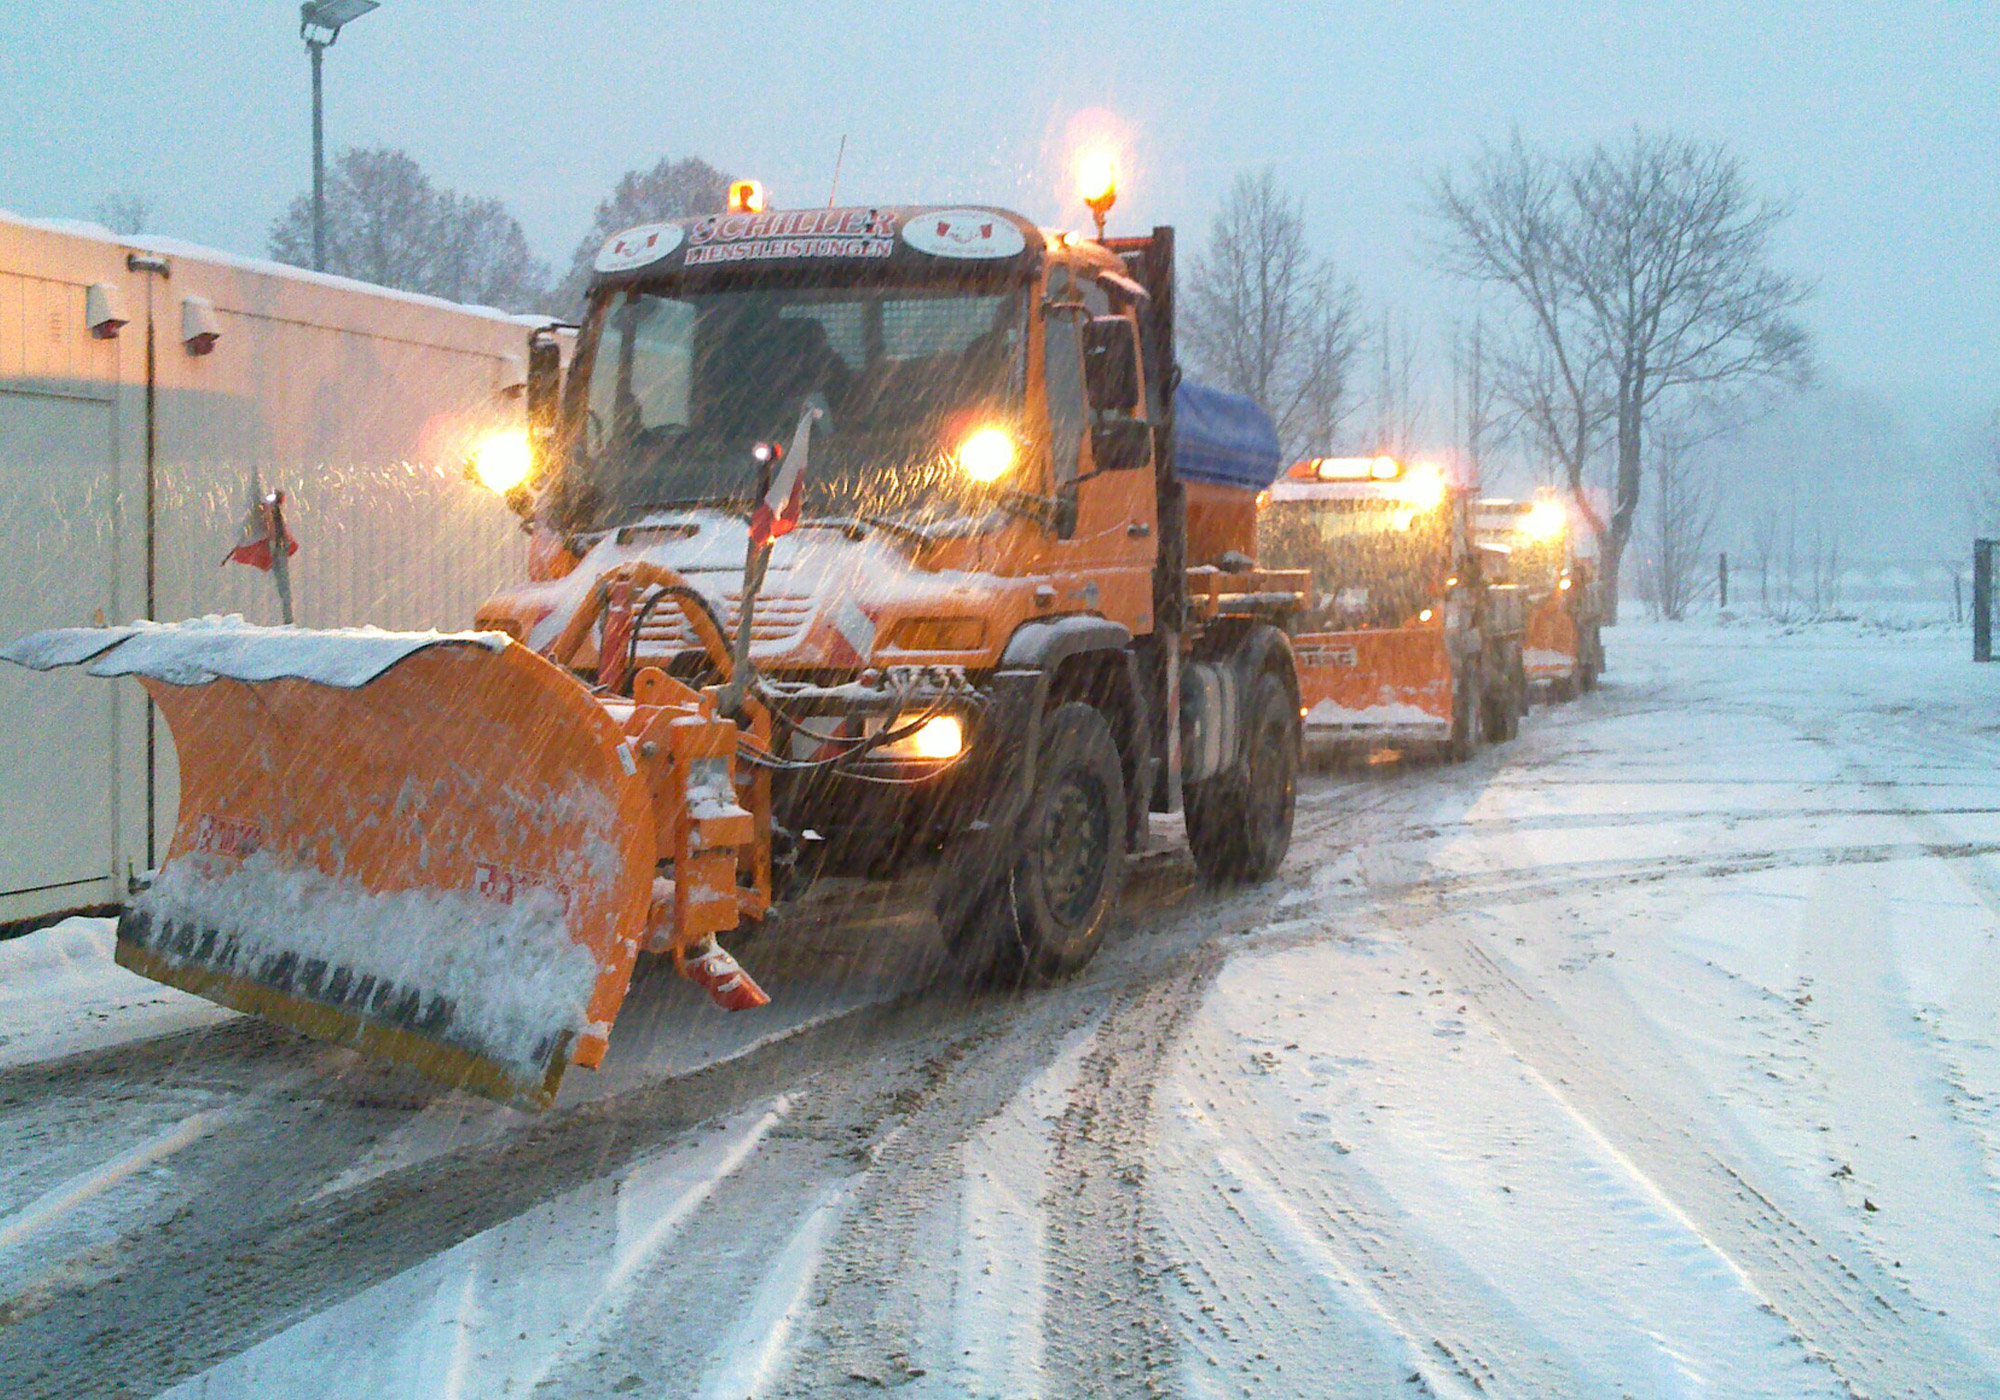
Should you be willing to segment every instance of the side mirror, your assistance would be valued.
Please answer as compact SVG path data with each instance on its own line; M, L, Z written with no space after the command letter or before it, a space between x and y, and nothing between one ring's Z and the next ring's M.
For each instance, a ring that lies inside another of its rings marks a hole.
M1152 425L1141 418L1117 417L1097 424L1092 431L1092 452L1094 467L1098 472L1150 468L1152 464L1153 432Z
M1092 317L1084 326L1084 351L1086 388L1091 407L1100 413L1139 417L1139 348L1135 323L1122 316Z
M530 440L539 455L551 445L556 431L561 384L561 355L559 342L553 331L543 328L530 336L525 391L525 400Z

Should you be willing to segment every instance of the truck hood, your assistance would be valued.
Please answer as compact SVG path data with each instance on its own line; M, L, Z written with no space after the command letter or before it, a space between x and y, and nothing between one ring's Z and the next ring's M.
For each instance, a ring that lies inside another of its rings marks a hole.
M1023 583L985 573L919 568L895 536L867 526L844 528L808 521L775 543L753 621L752 657L760 666L780 670L860 667L875 659L888 626L904 617L985 616L994 591ZM562 579L515 589L500 603L519 613L537 617L526 639L537 650L549 644L606 571L625 563L643 561L675 570L703 595L727 628L734 628L740 605L749 528L743 518L716 510L692 510L655 514L606 534L592 546L574 570ZM659 627L679 629L678 610L662 608ZM658 635L650 621L641 643Z

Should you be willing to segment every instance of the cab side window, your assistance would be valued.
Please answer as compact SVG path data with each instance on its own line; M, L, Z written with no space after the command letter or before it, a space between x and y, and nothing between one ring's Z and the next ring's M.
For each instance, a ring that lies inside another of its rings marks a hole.
M1071 269L1060 265L1050 270L1047 300L1048 304L1081 303L1082 310L1047 310L1044 323L1045 381L1050 420L1052 461L1057 485L1069 483L1078 476L1082 445L1090 430L1090 407L1087 400L1082 354L1082 325L1089 316L1108 314L1109 300L1103 288L1092 279L1074 276Z

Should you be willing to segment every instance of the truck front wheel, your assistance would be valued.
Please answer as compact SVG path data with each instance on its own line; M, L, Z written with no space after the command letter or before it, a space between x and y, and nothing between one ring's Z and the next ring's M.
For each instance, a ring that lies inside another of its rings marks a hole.
M1020 845L992 900L976 904L962 927L945 930L952 954L970 980L1045 982L1081 969L1097 951L1122 888L1125 862L1126 802L1120 757L1109 725L1093 706L1072 702L1056 707L1044 717L1033 786L1019 829Z
M1185 816L1190 847L1198 869L1209 882L1262 882L1274 875L1288 850L1293 824L1300 750L1299 717L1289 692L1277 675L1264 671L1252 685L1243 733L1243 749L1234 766L1210 778L1187 786Z
M1598 680L1604 668L1601 634L1597 625L1592 623L1585 634L1584 644L1579 647L1580 659L1577 682L1579 690L1587 692L1597 689Z
M1511 741L1518 733L1520 715L1525 706L1521 704L1516 686L1516 677L1522 675L1519 660L1510 658L1495 668L1504 679L1503 683L1486 688L1481 695L1481 736L1488 744ZM1526 685L1523 675L1521 685Z
M1454 677L1453 710L1451 732L1445 748L1449 762L1461 763L1469 760L1477 746L1481 707L1481 689L1476 662L1463 662Z

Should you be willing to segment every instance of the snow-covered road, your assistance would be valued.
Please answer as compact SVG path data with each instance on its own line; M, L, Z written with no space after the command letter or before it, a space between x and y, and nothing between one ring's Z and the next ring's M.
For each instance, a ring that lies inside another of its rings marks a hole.
M0 1393L26 1396L800 1396L893 1388L912 1396L1996 1396L2000 1374L2000 672L1968 665L1961 634L1622 626L1603 692L1533 714L1521 738L1458 769L1393 763L1307 780L1291 862L1261 890L1204 890L1175 850L1141 862L1122 927L1084 976L1054 991L968 998L941 985L914 891L833 889L744 956L778 998L766 1014L721 1019L668 976L637 988L601 1074L572 1074L557 1108L537 1119L443 1093L136 981L109 967L105 929L75 922L0 951Z

